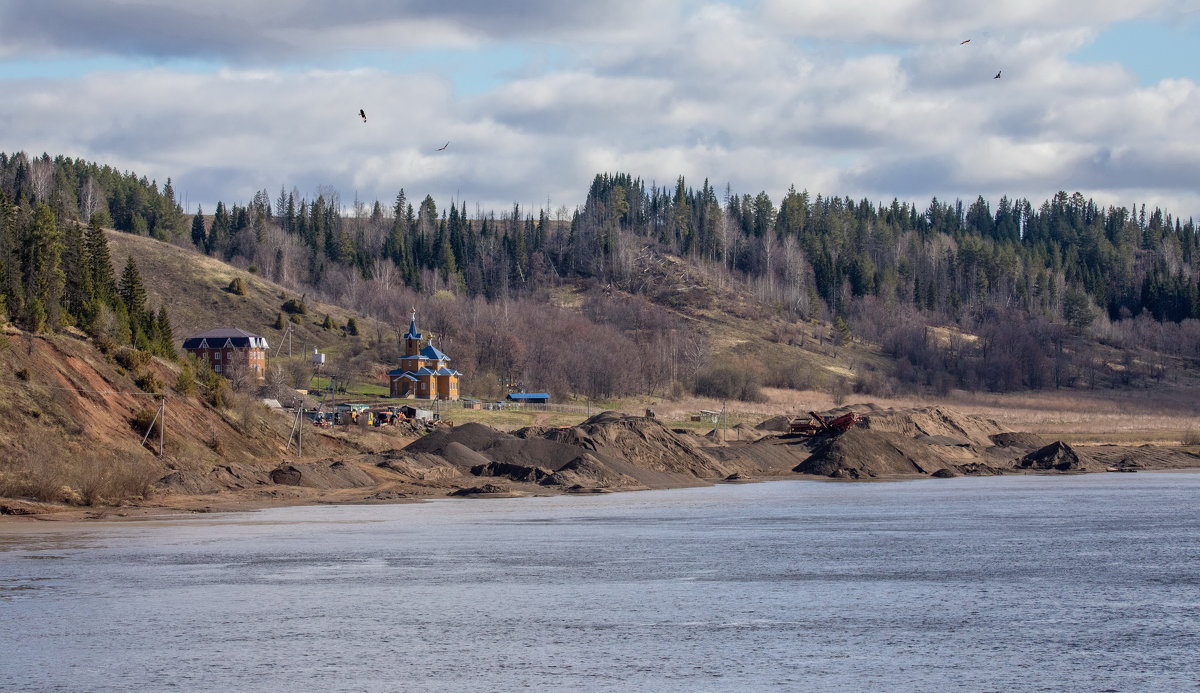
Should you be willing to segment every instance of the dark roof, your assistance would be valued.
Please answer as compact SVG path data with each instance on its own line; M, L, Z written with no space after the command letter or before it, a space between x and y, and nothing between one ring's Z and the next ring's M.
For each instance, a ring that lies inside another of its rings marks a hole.
M400 369L394 369L387 372L387 376L395 376L402 377L406 378L410 380L416 380L415 376L412 375L411 372Z
M444 360L448 361L452 359L445 354L431 344L430 344L422 349L420 353L422 357L440 360Z
M419 340L422 338L422 334L417 331L415 320L415 312L414 310L410 323L409 332L402 336L407 339L415 339Z
M426 375L436 375L437 372L426 367L422 367L414 373L417 375L423 376Z
M222 348L228 341L232 346L241 348L250 347L269 348L267 341L261 336L236 328L218 328L190 336L184 340L182 349L213 348Z
M508 399L517 401L535 399L549 399L550 395L547 393L511 393L507 396Z

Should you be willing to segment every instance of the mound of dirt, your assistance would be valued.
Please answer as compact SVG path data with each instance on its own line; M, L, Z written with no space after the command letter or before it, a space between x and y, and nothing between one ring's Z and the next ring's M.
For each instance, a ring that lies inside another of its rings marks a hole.
M759 430L773 432L779 432L786 433L790 431L790 426L791 420L789 416L781 415L764 420L754 427Z
M1098 465L1110 471L1132 471L1140 469L1187 469L1200 467L1200 456L1181 450L1149 445L1135 447L1106 445L1089 448L1088 452Z
M1069 445L1061 441L1057 441L1024 456L1017 463L1017 468L1044 471L1086 471L1097 464L1088 456L1080 453Z
M628 475L612 470L610 466L602 462L590 453L584 452L564 465L540 483L545 486L558 486L565 487L625 489L644 488L636 479Z
M1024 432L1005 432L992 435L990 439L996 448L1009 448L1022 449L1030 451L1038 449L1047 445L1048 441L1036 434Z
M400 475L408 480L425 483L445 483L463 476L462 471L436 455L425 453L410 455L402 451L394 451L380 456L371 456L368 462L373 462L377 467Z
M488 464L490 461L487 457L457 441L452 441L445 446L440 452L441 457L450 463L458 467L474 467Z
M724 478L734 471L706 452L693 436L675 433L653 418L630 416L618 412L606 411L594 416L575 427L549 430L546 434L547 439L592 451L604 456L628 461L648 471L711 479Z
M940 407L885 410L871 409L863 411L861 424L839 435L821 435L808 439L812 454L793 468L794 472L852 479L937 474L942 477L961 475L990 475L1002 472L995 464L1010 465L1017 449L998 449L996 439L1013 445L1027 441L1010 433L994 421ZM848 410L835 410L821 414L826 417L840 416ZM999 450L993 455L988 451Z
M539 483L551 475L550 471L534 466L528 466L498 462L489 462L471 468L470 473L476 476L493 477L502 477L517 481L535 483Z
M376 485L375 480L367 473L355 465L340 461L327 460L319 462L284 464L271 471L270 476L272 482L279 485L300 486L321 489L361 488Z
M922 435L947 437L965 440L974 445L984 448L993 445L991 436L1009 431L993 420L977 416L964 414L939 406L925 408L882 410L865 413L860 426L869 430L894 432L912 438Z
M916 442L911 438L896 433L853 428L840 435L823 438L817 443L809 457L794 468L793 472L841 478L860 479L919 474L930 474L949 465L932 458L930 447Z
M457 443L470 450L479 451L486 449L500 440L513 437L498 430L479 423L468 423L457 427L439 429L415 441L403 449L412 453L429 453L441 455L448 445L452 443Z
M510 492L510 489L506 487L488 483L477 487L461 488L451 492L447 495L458 497L485 495L506 494Z
M215 466L204 472L193 470L176 470L165 475L156 482L156 487L164 491L192 495L211 494L229 490L238 490L268 485L273 483L267 472L243 464L234 463Z

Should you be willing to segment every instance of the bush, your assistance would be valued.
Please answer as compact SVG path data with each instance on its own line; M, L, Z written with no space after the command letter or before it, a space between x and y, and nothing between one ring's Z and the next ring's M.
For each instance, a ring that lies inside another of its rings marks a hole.
M161 393L164 389L164 383L160 380L151 372L145 372L134 379L135 384L141 391L149 393Z
M141 435L145 435L147 431L153 426L150 435L152 437L158 436L161 431L162 422L157 419L158 409L153 409L141 408L135 414L130 423L131 427Z
M282 310L292 315L307 315L307 307L303 302L294 298L286 301L282 306Z
M1180 443L1186 446L1200 446L1200 430L1191 429L1185 432Z
M693 394L719 399L732 399L751 402L763 402L767 399L761 391L761 386L756 376L746 369L724 366L717 366L698 374Z
M235 277L226 288L226 291L232 294L243 296L247 293L246 287L244 281L239 277Z
M139 371L150 363L151 355L147 352L136 349L126 347L118 350L114 357L117 364L129 371L134 372Z
M193 395L196 390L196 379L194 370L190 364L184 364L177 377L175 385L175 390L180 393L186 395Z

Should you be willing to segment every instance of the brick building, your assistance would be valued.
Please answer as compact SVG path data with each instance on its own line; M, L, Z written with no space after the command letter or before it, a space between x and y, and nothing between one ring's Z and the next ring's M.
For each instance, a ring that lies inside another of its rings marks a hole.
M265 338L237 328L218 328L191 336L183 341L183 350L209 362L215 372L225 374L242 366L259 379L265 377L267 360L267 350L269 346Z

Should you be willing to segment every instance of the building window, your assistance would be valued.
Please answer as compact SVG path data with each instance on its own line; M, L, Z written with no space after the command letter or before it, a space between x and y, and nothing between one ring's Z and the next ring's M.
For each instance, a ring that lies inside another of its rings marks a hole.
M212 356L214 361L220 361L222 356L221 352L213 352Z
M219 365L214 365L213 368L214 372L218 373L222 372L222 366L218 364Z

